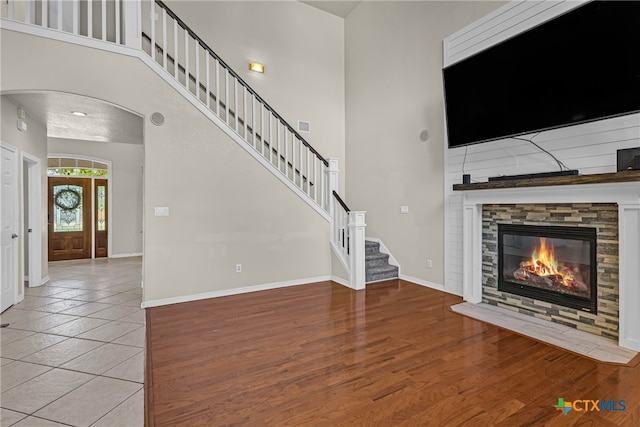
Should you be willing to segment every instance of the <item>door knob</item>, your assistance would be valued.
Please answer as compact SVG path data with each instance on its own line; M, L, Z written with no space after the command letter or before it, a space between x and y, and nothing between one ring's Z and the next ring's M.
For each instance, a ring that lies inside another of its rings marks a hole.
M14 239L18 237L18 235L14 233L14 234L11 235L12 239Z

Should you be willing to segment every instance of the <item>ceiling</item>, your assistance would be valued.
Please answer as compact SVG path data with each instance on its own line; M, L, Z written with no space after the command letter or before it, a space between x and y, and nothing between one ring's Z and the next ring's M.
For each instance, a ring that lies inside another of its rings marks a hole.
M113 142L133 144L143 144L143 117L115 105L96 99L66 93L46 91L48 92L33 92L7 95L12 101L23 109L34 119L46 125L48 137L53 138L69 139L102 142ZM73 115L72 111L88 113L86 117Z
M346 1L303 1L301 2L311 6L329 13L342 18L346 18L347 15L361 3L361 1Z

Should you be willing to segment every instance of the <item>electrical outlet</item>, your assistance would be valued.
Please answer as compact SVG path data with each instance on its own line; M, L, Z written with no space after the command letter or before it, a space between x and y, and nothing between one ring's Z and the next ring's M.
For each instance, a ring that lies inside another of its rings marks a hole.
M236 264L236 273L240 273L242 270L242 264Z
M428 259L427 262L427 266L428 268L432 268L433 266L432 260L430 259Z

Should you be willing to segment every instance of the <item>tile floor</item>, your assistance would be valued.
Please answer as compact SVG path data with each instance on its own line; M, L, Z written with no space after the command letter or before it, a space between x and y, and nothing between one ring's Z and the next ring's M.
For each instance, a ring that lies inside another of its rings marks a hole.
M83 426L134 427L143 426L145 317L141 307L141 257L129 258L65 261L49 263L49 282L41 287L25 289L25 300L2 313L1 323L11 323L8 327L0 329L0 386L1 426L29 427L50 426Z
M475 304L464 302L450 307L454 312L504 328L552 345L565 349L602 362L626 364L639 353L619 346L616 341L602 337L566 326L483 303Z

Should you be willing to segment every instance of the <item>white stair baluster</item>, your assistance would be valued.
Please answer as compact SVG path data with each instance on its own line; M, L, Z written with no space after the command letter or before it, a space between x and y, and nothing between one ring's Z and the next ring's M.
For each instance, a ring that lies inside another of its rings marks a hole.
M190 78L189 55L189 34L185 27L184 35L184 39L185 61L185 87L189 92L190 90Z
M163 56L162 61L162 65L165 70L167 70L167 52L168 48L167 41L167 14L166 9L162 8L162 35L163 39L162 43L162 54Z
M200 45L199 41L195 38L195 49L194 53L195 57L195 94L197 99L200 100Z
M247 109L247 91L246 87L242 84L243 96L243 116L242 116L244 132L244 140L248 142L248 130Z
M73 20L72 27L72 32L75 34L79 34L79 22L80 18L79 11L79 0L75 0L73 1L72 10L72 22ZM116 19L116 26L120 22ZM117 19L118 15L119 14L116 14ZM116 36L118 35L116 31ZM118 4L116 1L116 5Z
M41 5L41 17L42 27L46 28L48 25L49 0L42 0ZM9 0L9 18L12 19L12 9L14 0Z
M115 41L117 44L121 44L121 31L120 6L120 2L121 1L117 0L115 2ZM78 34L78 32L74 30L74 33ZM164 48L165 50L166 48L166 42ZM164 28L166 29L166 22Z
M225 66L225 114L226 114L225 118L225 122L230 125L232 124L230 123L229 122L230 118L229 91L229 71Z
M106 6L107 0L102 0L101 15L102 30L102 34L101 39L104 41L108 40L107 39L107 11Z
M252 118L252 143L254 150L256 147L256 133L257 135L256 126L256 99L254 94L252 94L252 110L251 114Z
M174 34L174 75L175 79L179 81L179 49L178 36L179 30L178 23L174 18L173 22Z
M62 0L58 0L57 19L56 29L60 31L64 30L63 29L63 11L62 13L63 6L63 2Z
M211 109L210 102L211 95L210 88L210 55L208 51L205 51L205 56L206 60L205 64L206 80L206 104L209 109Z
M238 82L237 78L234 77L234 130L238 133L239 133L238 128L238 117L239 113L238 108Z
M296 153L295 146L295 140L293 137L292 140L291 164L292 172L291 179L295 185L296 173L296 167L295 158L296 160L295 151ZM288 130L285 126L285 161L286 159L285 168L285 174L288 178L288 165L287 144L286 137Z
M151 37L150 55L155 62L156 58L156 33L155 28L156 24L155 15L156 15L155 8L155 2L151 2L150 9L150 17L149 15L151 27L150 32L151 32L150 39ZM89 9L89 13L88 18L89 22L92 22L92 17L90 13L92 1L89 1L88 4ZM91 32L89 37L92 37ZM89 28L92 26L89 24Z
M306 182L306 192L309 196L311 195L310 182L310 152L309 148L305 145L306 151L306 168L305 172Z
M264 107L260 102L260 129L261 147L261 151L264 157L265 138L264 129L265 131L264 122Z
M220 75L219 66L219 62L217 58L216 60L215 71L215 93L216 107L215 111L217 116L220 117L220 102L221 98L220 91L220 84L219 73Z

